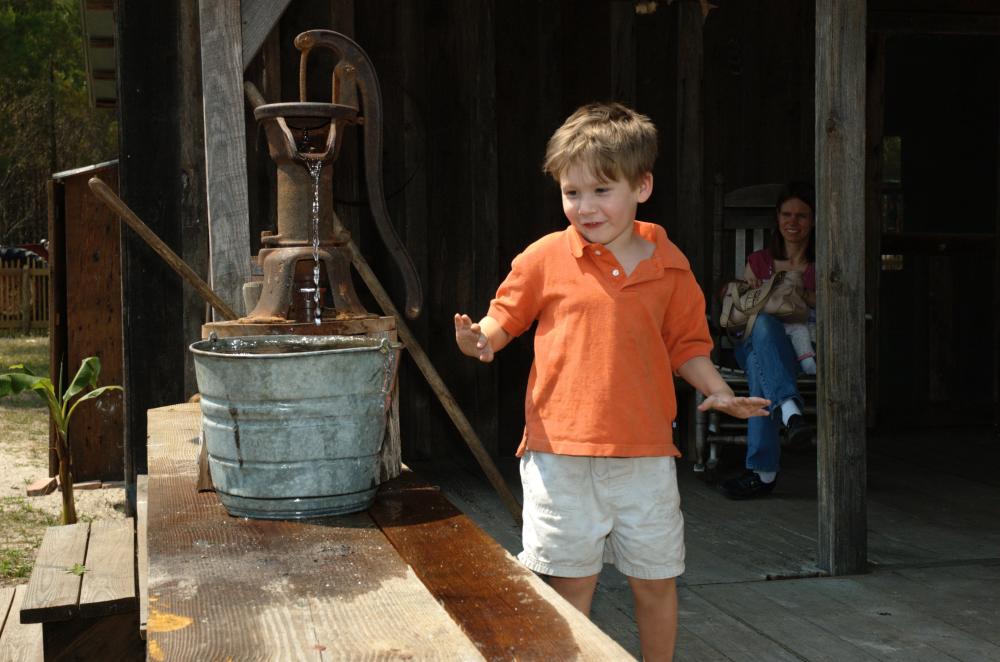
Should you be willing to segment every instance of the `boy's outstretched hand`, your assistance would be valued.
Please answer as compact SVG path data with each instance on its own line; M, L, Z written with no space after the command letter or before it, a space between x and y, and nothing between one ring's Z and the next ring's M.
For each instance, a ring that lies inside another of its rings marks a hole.
M759 397L736 397L730 392L723 392L710 394L698 407L698 411L706 411L713 409L737 418L745 419L758 416L768 416L770 412L765 408L770 405L770 400Z
M487 363L492 361L494 357L494 352L488 340L479 323L474 322L467 314L456 314L454 317L456 342L460 350L466 355Z

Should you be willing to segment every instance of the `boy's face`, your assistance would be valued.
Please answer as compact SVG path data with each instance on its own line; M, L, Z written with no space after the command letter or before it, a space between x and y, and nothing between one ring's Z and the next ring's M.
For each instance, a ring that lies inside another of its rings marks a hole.
M569 221L588 242L604 244L613 251L618 247L624 247L631 238L632 225L638 204L647 200L652 192L652 173L645 173L635 188L624 178L606 181L597 176L585 164L574 164L559 177L564 212Z

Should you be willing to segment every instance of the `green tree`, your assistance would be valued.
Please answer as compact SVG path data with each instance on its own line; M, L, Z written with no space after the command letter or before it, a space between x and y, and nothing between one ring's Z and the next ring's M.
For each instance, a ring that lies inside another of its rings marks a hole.
M117 150L117 129L115 115L107 110L91 108L86 86L86 75L79 2L75 0L0 0L0 90L0 244L36 241L47 233L47 207L46 182L52 173L115 158Z

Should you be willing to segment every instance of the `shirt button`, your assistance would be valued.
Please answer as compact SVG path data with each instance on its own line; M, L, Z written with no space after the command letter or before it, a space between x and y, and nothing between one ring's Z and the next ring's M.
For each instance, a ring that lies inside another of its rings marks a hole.
M613 269L612 272L611 272L614 277L618 277L620 274L620 270L616 268L617 269Z
M602 255L602 251L600 250L596 250L594 251L595 255L600 256Z

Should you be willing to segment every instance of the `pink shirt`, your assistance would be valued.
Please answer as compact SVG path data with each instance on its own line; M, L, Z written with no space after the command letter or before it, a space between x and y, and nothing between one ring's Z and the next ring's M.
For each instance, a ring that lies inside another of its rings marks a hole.
M768 249L761 249L750 254L747 259L752 271L757 278L761 280L768 280L774 275L775 265L775 261ZM803 284L806 290L815 292L816 288L816 284L815 263L809 263L803 271Z

